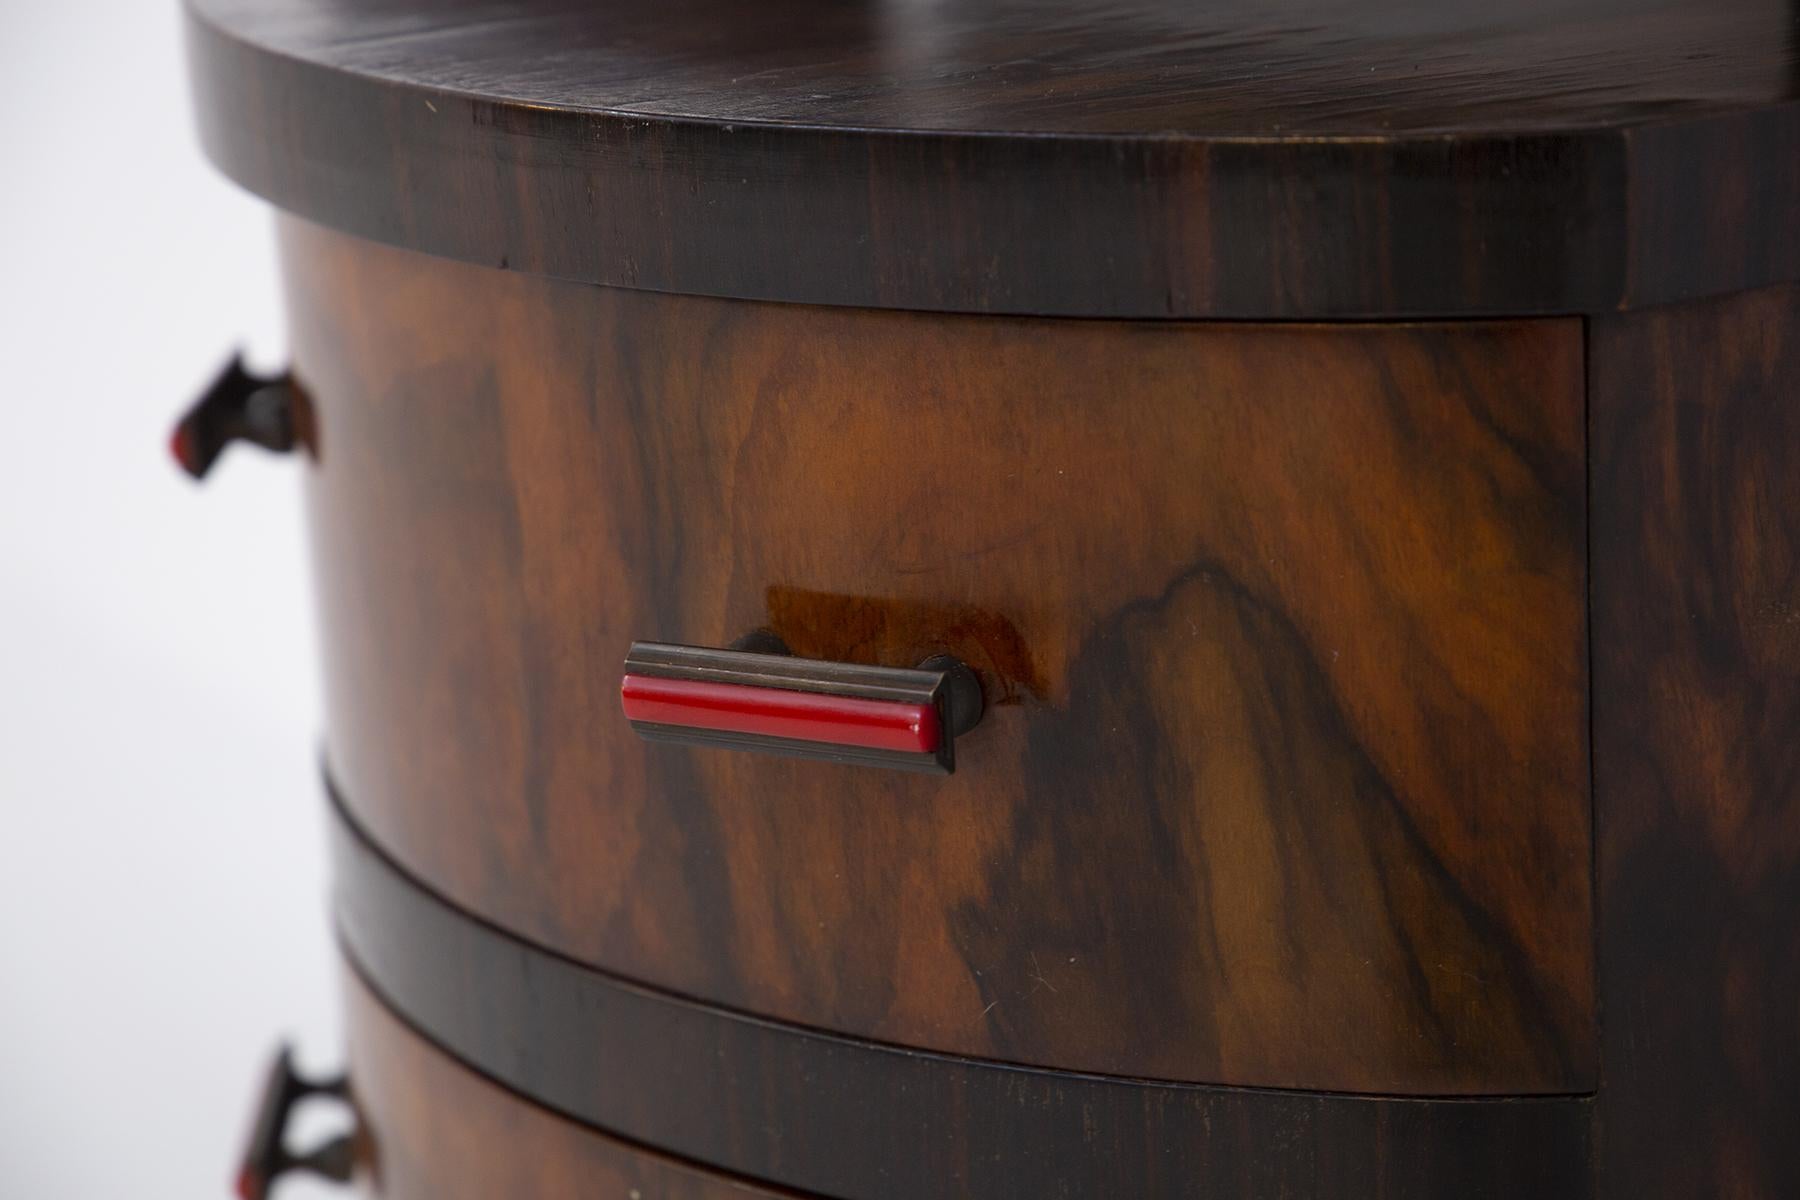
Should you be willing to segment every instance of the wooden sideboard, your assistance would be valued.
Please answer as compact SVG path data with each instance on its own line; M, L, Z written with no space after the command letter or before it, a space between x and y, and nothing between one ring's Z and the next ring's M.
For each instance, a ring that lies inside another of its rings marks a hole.
M1800 359L1800 18L1781 3L1233 4L795 0L792 4L193 0L188 34L203 140L222 169L278 206L293 369L273 382L226 376L176 440L196 474L232 436L295 449L306 481L327 679L325 767L351 1025L348 1086L360 1128L343 1161L375 1196L1279 1197L1789 1197L1800 1185ZM972 671L979 712L940 689L915 711L934 754L833 752L830 734L748 731L742 699L875 716L891 679L944 679ZM715 746L626 716L620 677L643 643L693 647Z

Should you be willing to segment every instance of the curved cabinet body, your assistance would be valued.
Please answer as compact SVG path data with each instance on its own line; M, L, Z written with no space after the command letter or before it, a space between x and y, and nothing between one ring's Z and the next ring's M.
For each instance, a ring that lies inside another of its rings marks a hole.
M825 1195L841 1200L1142 1196L1150 1200L1672 1200L1800 1196L1800 1025L1794 1021L1800 881L1800 423L1800 38L1787 0L1475 3L1129 0L792 1L777 19L731 0L189 0L188 41L204 145L224 170L280 208L293 370L267 379L227 369L177 431L182 465L201 475L229 439L302 450L322 624L340 935L355 972L352 1083L369 1123L367 1176L381 1195Z
M1594 1083L1579 326L1571 321L1422 326L1152 326L852 312L630 293L458 266L289 224L286 235L296 374L313 394L316 460L309 478L327 648L330 767L346 801L379 842L434 889L513 932L603 969L706 1001L854 1036L1058 1069L1208 1083L1397 1094L1579 1093ZM889 666L952 653L982 675L990 709L947 780L640 742L619 710L619 667L633 639L720 645L761 626L804 656Z

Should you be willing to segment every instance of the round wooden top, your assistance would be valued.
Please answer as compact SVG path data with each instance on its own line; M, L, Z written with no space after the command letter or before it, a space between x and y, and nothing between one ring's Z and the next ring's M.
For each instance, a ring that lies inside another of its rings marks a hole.
M1383 0L799 0L764 6L733 0L190 0L191 58L204 141L218 164L246 186L299 215L376 240L483 263L614 285L818 303L1102 316L1296 318L1598 311L1747 287L1800 276L1800 15L1787 0L1531 0L1512 4Z

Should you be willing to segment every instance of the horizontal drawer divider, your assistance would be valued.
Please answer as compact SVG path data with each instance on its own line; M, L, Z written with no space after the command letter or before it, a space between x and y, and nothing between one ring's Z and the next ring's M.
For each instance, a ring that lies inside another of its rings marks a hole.
M741 1176L848 1200L913 1200L956 1178L970 1195L995 1198L1110 1194L1351 1196L1585 1194L1593 1101L1587 1096L1395 1097L1133 1080L958 1057L836 1035L720 1008L595 970L510 934L442 899L396 866L359 828L329 780L336 922L346 952L365 981L418 1031L473 1069L554 1111L603 1131ZM1411 1147L1406 1155L1383 1154L1382 1145Z

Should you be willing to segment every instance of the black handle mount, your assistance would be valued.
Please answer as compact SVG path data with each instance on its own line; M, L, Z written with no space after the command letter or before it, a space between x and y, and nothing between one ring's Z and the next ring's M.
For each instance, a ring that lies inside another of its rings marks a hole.
M289 372L267 377L253 374L244 367L241 355L234 355L205 391L178 421L170 440L170 449L179 466L196 480L205 477L228 444L234 441L247 441L276 452L290 452L296 443L297 386Z
M321 1095L349 1104L347 1081L341 1076L321 1081L306 1080L294 1070L291 1048L283 1045L272 1061L264 1085L251 1135L236 1176L239 1200L266 1200L276 1180L293 1171L344 1183L350 1182L355 1162L355 1132L342 1134L307 1152L290 1152L286 1139L287 1124L295 1107L305 1099Z

